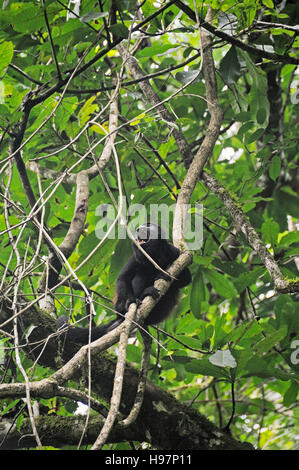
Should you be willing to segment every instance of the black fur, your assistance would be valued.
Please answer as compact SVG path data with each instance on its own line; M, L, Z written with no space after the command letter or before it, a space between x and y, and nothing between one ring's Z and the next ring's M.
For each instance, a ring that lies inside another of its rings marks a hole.
M116 294L114 304L115 308L120 314L125 315L131 303L135 302L139 305L146 296L151 296L156 299L159 298L159 292L154 286L154 281L160 278L168 280L171 279L152 265L150 260L133 243L133 255L128 261L121 271L116 282ZM166 240L163 232L159 226L152 224L144 224L137 229L136 234L136 240L149 256L164 270L180 255L180 251ZM154 325L161 322L170 314L177 302L179 289L187 285L191 282L191 275L189 269L185 268L180 274L177 280L174 281L166 293L157 303L145 321L145 325ZM106 324L92 328L91 333L91 341L98 339L119 325L123 320L123 316L117 318ZM67 332L67 338L75 343L86 344L89 338L89 328L70 327ZM67 320L64 316L57 319L57 330L67 325Z

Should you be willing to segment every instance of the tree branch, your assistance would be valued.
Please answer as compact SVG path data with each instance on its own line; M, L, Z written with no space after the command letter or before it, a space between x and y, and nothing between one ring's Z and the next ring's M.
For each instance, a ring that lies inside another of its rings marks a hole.
M123 383L126 361L126 353L129 336L136 313L136 304L131 304L127 313L124 321L121 326L121 330L119 343L118 356L115 372L115 377L109 412L102 429L100 433L92 447L92 450L100 450L107 440L118 414L122 395Z
M128 416L117 424L123 427L127 427L133 424L136 420L138 416L143 402L145 390L148 368L150 361L150 357L152 341L152 337L148 334L148 330L143 332L141 329L141 333L143 338L143 350L141 363L140 370L140 375L135 400L131 410Z
M220 430L203 416L199 414L193 409L185 406L168 393L148 381L145 388L143 404L136 420L133 424L125 428L116 424L109 435L108 442L118 442L131 439L141 442L146 441L151 443L154 447L177 450L186 449L219 450L223 449L242 450L254 450L246 443L240 443ZM68 444L76 445L79 441L85 425L85 417L76 416L70 418L59 417L40 417L35 419L37 431L42 437L43 445L55 445L59 447ZM90 344L91 351L92 369L92 392L106 401L110 401L115 373L115 360L105 354L99 354L99 348L94 347L97 342ZM55 396L61 392L61 396L68 396L68 392L59 383L67 379L68 374L63 374L63 368L49 378L35 383L30 382L30 392L32 397L39 391L45 397ZM139 373L127 365L124 378L122 400L122 413L128 414L132 408L134 398L139 380ZM36 319L34 324L39 324L37 337L41 340L49 335L49 329L43 326L49 322L54 326L54 321L47 315L33 307L23 312L22 318L25 329L34 322L34 310ZM93 443L97 436L103 424L103 419L97 415L89 417L89 423L85 434L82 443ZM54 341L50 340L38 362L45 366L56 367L54 359L57 355ZM25 384L0 384L0 393L2 397L11 395L15 391L19 397L25 392ZM10 437L13 448L17 448L16 436L21 437L32 433L29 420L23 419L20 431L21 435L16 434L15 428L6 440L8 446ZM74 381L79 381L86 376L88 364L84 357L77 365L70 376ZM78 346L68 344L63 355L79 357L73 353L78 350ZM149 309L152 299L147 297L143 302ZM82 400L83 396L71 395L70 398ZM23 438L19 443L20 447L24 446ZM88 349L85 345L79 352ZM0 319L2 319L3 308L0 312ZM145 312L145 305L141 307ZM185 432L187 425L189 432ZM168 284L160 279L161 283ZM92 406L97 404L91 402Z
M235 46L241 49L253 54L258 57L262 59L264 58L276 62L280 62L286 64L292 64L299 65L299 59L288 55L281 55L276 53L272 53L267 51L256 48L248 44L244 43L238 39L218 29L211 24L210 21L201 20L200 26L204 28L214 35ZM189 6L184 4L181 0L176 0L175 2L178 7L179 8L186 13L189 18L196 22L196 17L195 13Z
M178 196L174 218L174 231L173 236L175 245L181 247L186 246L184 238L184 228L186 208L190 201L191 196L205 164L212 153L215 144L219 135L223 114L218 102L217 91L217 86L214 62L211 45L212 41L210 34L204 31L201 33L202 51L202 68L204 76L206 88L206 97L210 114L210 121L204 138L199 149L193 159L183 182ZM212 10L210 7L206 17L210 20L212 16Z
M244 234L249 244L261 259L269 273L273 281L275 289L279 292L283 293L294 292L299 292L299 283L290 283L289 281L285 280L278 265L263 243L260 239L257 233L235 201L231 197L226 189L211 175L203 171L202 178L204 183L222 202L228 210L234 222L236 229Z

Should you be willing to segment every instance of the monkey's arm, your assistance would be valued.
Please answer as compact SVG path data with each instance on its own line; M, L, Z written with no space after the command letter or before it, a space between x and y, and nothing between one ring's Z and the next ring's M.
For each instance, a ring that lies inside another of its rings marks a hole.
M180 288L184 287L190 283L192 279L192 277L189 269L188 268L184 268L182 272L179 275L176 281L174 281L173 285L178 288ZM168 251L166 255L168 260L167 265L168 266L174 262L179 256L180 254L180 250L174 246L170 244L168 244ZM160 272L157 273L156 279L163 279L169 282L170 278L170 277L166 275L160 271Z

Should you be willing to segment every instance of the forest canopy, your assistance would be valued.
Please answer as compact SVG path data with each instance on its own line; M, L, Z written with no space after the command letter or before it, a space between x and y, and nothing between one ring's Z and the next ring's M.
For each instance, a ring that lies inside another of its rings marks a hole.
M2 0L0 14L0 449L102 449L106 450L181 449L205 450L230 449L290 450L298 448L299 288L298 104L299 100L298 1L209 0L136 1L126 0L46 0L24 1ZM64 315L72 326L90 328L116 318L112 302L117 276L131 255L135 228L152 220L153 209L170 242L182 251L180 257L168 267L169 279L159 279L155 284L162 296L186 266L192 272L192 283L183 288L174 313L162 323L148 329L141 327L156 302L151 296L129 309L124 322L108 334L85 346L67 343L56 328L57 319ZM186 239L191 231L196 243Z

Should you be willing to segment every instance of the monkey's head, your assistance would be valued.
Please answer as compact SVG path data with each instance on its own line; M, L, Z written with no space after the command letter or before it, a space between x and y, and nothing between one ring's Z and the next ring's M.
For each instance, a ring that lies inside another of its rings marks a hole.
M149 223L145 223L137 228L135 238L137 242L142 248L144 250L155 260L161 256L161 251L167 242L165 234L159 225ZM143 254L133 242L133 249L136 260L141 263L148 262L147 258Z

